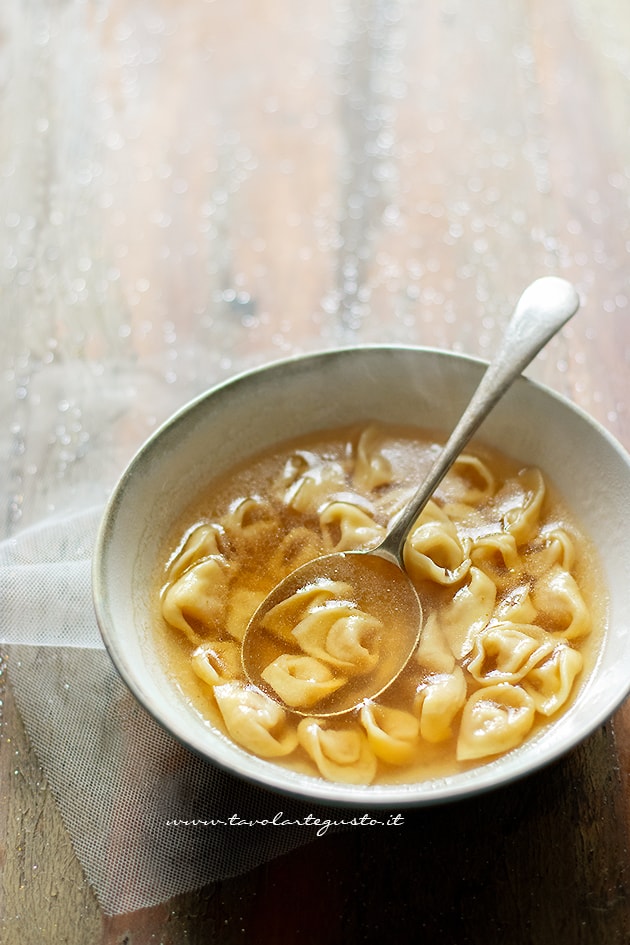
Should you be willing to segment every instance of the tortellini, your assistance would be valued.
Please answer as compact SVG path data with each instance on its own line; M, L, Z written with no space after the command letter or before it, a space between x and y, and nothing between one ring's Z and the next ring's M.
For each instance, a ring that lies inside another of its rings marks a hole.
M204 627L217 628L221 626L226 610L226 601L229 582L229 567L225 559L220 555L212 555L191 566L173 583L167 586L164 592L162 602L162 612L168 623L184 632L194 644L203 640L203 632L197 628Z
M506 683L501 684L478 690L469 698L464 707L456 750L458 761L469 761L503 753L519 745L530 731L534 722L535 710L533 700L522 688Z
M277 657L263 669L261 675L264 680L285 704L294 708L307 709L329 696L344 685L346 681L344 677L334 674L326 664L311 656L285 653Z
M370 784L374 779L377 768L377 759L370 746L366 734L355 726L339 728L328 727L325 722L312 718L303 718L297 726L297 735L300 744L315 763L322 776L332 781L355 784Z
M470 568L470 559L468 555L469 540L461 538L456 526L447 516L439 514L434 503L429 503L419 521L413 529L406 543L404 558L406 569L413 581L419 582L425 579L441 585L456 585L465 577ZM434 514L429 517L430 511Z
M541 510L545 495L545 484L540 470L533 468L528 468L521 471L516 479L510 480L510 487L505 490L507 496L503 500L504 506L503 519L505 530L514 537L519 546L535 538L539 526Z
M556 565L569 572L573 569L576 558L576 552L573 538L566 529L557 526L544 531L541 536L540 550L534 551L536 558L536 569L539 574Z
M308 585L271 608L261 621L262 626L288 646L298 648L297 653L290 650L277 656L261 672L262 677L284 703L296 709L309 709L345 685L349 677L365 674L375 669L378 664L384 629L381 620L361 609L355 601L353 589L346 583L325 581L321 584Z
M457 772L491 760L518 747L532 733L569 706L596 650L583 645L596 625L586 567L594 569L592 552L537 468L521 467L488 450L471 450L460 456L412 528L404 549L404 564L423 605L422 633L414 654L400 677L375 698L362 688L395 648L397 613L394 598L376 612L367 604L375 599L341 579L325 578L303 587L268 611L263 620L266 634L261 689L248 682L242 664L242 644L248 621L281 578L319 555L371 549L380 544L440 448L429 434L367 421L364 426L327 432L284 445L222 478L184 524L161 580L159 606L173 649L186 663L196 706L245 751L327 780L359 785L406 781ZM344 690L359 693L356 709L337 717L324 717Z
M430 672L441 673L451 673L455 665L455 657L443 631L440 619L436 613L430 613L424 622L420 639L415 654L415 660L420 667Z
M375 668L379 658L383 626L381 621L351 604L334 601L312 609L294 628L293 635L303 651L322 660L343 673L351 675L366 673Z
M466 682L463 671L456 665L451 673L430 674L418 687L414 707L420 718L420 731L423 738L430 743L442 742L452 736L454 719L466 700Z
M215 686L242 676L242 668L240 648L235 641L218 641L202 645L193 651L191 658L192 666L197 675L205 682L211 686Z
M293 511L305 514L315 514L326 504L330 501L331 494L344 490L347 482L345 472L342 464L338 462L323 464L312 454L301 452L294 457L295 467L297 473L288 486L282 499Z
M298 625L303 618L329 601L339 605L345 602L351 607L352 589L346 582L329 580L322 580L315 583L301 587L270 609L263 618L263 626L275 636L291 641L294 628Z
M447 483L445 508L451 517L467 516L472 508L487 500L493 496L496 489L495 477L486 463L476 456L464 452L456 459Z
M297 645L302 652L320 660L346 674L353 675L368 672L376 667L379 657L380 645L384 628L379 619L361 609L354 599L353 589L343 581L322 581L301 588L269 610L262 620L262 626L272 634L292 645Z
M362 547L370 547L378 543L385 533L384 527L377 524L369 513L360 506L351 502L338 500L326 505L320 514L320 524L323 532L327 550L331 552L338 552L350 550Z
M498 620L518 624L533 624L538 613L531 599L530 587L526 584L512 589L502 597L495 609L494 615Z
M276 525L274 513L270 503L257 496L251 496L237 502L230 510L223 523L227 534L232 541L250 547L260 543L270 534L275 532Z
M471 567L469 572L470 580L455 593L452 600L445 606L440 616L440 621L444 629L444 634L455 657L460 660L470 652L475 638L488 623L493 613L497 592L496 584L479 569Z
M325 553L326 548L323 537L304 526L296 528L283 538L278 545L274 547L267 565L271 571L280 575L287 574L313 559ZM277 525L272 537L276 538Z
M235 742L253 753L265 758L276 758L287 755L294 751L297 744L297 736L293 727L288 724L286 712L274 701L259 691L242 683L233 681L214 687L213 691L227 730Z
M545 716L551 716L561 708L569 699L575 679L583 667L583 657L578 651L566 645L558 645L547 658L531 670L521 681L521 685L531 698L537 711Z
M484 571L489 571L496 582L499 575L513 573L519 568L521 561L514 536L508 533L495 533L485 535L476 540L471 551L471 562Z
M418 744L420 729L419 721L411 713L392 707L366 702L360 709L360 719L367 736L369 746L377 757L388 764L399 765L405 764L411 760Z
M575 579L570 573L559 566L555 567L538 581L532 593L532 599L539 612L544 615L544 620L547 628L562 634L568 640L576 639L589 634L591 626L590 614Z
M187 537L181 550L176 553L169 570L169 578L172 583L178 580L190 566L206 558L216 558L221 555L221 547L225 540L224 528L216 524L209 524L196 527Z
M366 493L392 482L392 464L383 451L383 432L377 427L372 425L367 427L360 435L356 450L356 460L353 472L353 484L358 491Z
M477 635L467 669L477 682L484 685L506 682L513 683L519 682L530 670L553 650L555 642L536 627L506 623L497 623L486 628Z

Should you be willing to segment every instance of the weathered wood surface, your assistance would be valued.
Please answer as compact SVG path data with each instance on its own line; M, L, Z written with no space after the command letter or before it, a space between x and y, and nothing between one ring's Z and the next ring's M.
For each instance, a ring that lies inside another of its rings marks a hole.
M628 405L629 328L630 10L624 0L435 0L330 0L326 2L183 0L5 0L0 9L0 265L2 397L0 403L5 535L81 498L86 483L97 482L104 493L153 425L196 392L243 366L336 343L403 341L489 355L520 289L536 274L561 273L576 282L584 309L529 372L575 400L630 448ZM347 942L399 940L613 945L630 941L630 710L627 706L565 759L519 784L462 804L405 814L405 826L380 836L362 829L323 839L241 877L131 915L102 917L12 700L0 677L3 711L0 744L0 939L7 945L53 943Z

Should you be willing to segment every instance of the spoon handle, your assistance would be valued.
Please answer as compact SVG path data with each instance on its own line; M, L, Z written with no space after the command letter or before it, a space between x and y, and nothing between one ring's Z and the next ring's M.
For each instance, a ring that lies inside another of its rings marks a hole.
M508 326L499 350L487 368L477 389L455 428L424 480L383 541L373 552L396 561L402 566L404 543L417 518L444 477L483 421L518 376L553 336L575 313L579 306L579 297L574 287L564 279L550 276L535 280L521 295Z

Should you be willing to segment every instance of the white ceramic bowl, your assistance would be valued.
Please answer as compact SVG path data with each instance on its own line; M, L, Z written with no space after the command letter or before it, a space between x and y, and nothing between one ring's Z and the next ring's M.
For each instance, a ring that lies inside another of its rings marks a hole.
M559 757L583 739L614 712L630 691L630 596L627 590L630 571L630 458L605 430L563 398L521 377L480 429L479 438L521 461L540 466L556 485L600 551L610 595L609 628L598 665L569 711L527 744L488 764L450 777L401 786L358 786L335 784L291 772L253 756L210 729L182 699L157 658L152 635L148 595L162 538L211 473L216 475L269 445L307 432L371 419L451 430L483 372L483 362L434 350L393 346L366 346L289 359L242 375L209 391L178 412L148 440L126 470L108 503L96 545L93 572L95 606L104 641L118 671L136 697L161 724L189 748L239 776L278 791L335 805L398 807L440 802L492 788L524 775Z

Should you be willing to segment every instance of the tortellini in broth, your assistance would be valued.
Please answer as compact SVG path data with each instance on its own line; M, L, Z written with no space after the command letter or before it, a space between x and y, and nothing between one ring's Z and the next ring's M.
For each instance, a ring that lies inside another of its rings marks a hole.
M246 751L319 778L355 784L410 782L461 771L514 749L569 706L587 669L594 662L605 606L593 552L540 470L520 465L486 448L470 449L457 461L414 526L405 545L405 565L423 604L423 629L417 650L400 677L377 698L340 717L318 718L318 709L344 685L367 679L396 639L396 608L383 619L360 605L356 590L335 579L301 591L266 614L270 630L280 642L281 653L270 660L263 674L266 692L249 685L241 665L241 645L247 622L258 605L283 577L308 560L329 552L372 548L380 542L437 453L440 441L426 431L369 423L361 427L335 430L281 445L213 483L192 503L185 520L177 523L155 597L162 643L171 667L197 711Z

